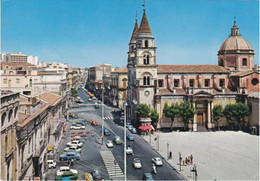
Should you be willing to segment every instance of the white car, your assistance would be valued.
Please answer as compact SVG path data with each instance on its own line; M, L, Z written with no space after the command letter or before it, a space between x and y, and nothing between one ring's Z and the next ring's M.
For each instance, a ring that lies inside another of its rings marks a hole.
M133 127L132 125L129 125L128 128L129 131L132 131Z
M69 142L68 141L67 146L71 146L74 145L80 147L82 147L83 143L82 142L78 140L74 140L74 141Z
M74 169L71 169L67 166L61 166L59 170L56 171L56 176L60 176L65 172L69 171L75 174L78 174L78 171Z
M152 158L152 163L153 163L157 166L162 166L163 164L161 158L157 157L153 157L155 158Z
M76 145L72 145L67 147L64 149L64 152L75 152L80 153L82 149L78 146Z
M134 158L132 162L134 167L135 168L139 168L137 169L142 168L142 166L141 162L139 158Z
M47 164L49 169L54 168L56 168L56 162L53 160L47 160Z
M79 124L75 125L76 126L73 125L69 128L71 129L78 130L82 129L86 129L84 128L86 127Z
M112 148L113 147L113 143L112 140L107 140L106 145L108 148Z
M127 146L126 150L126 154L130 155L133 154L133 149L129 146Z

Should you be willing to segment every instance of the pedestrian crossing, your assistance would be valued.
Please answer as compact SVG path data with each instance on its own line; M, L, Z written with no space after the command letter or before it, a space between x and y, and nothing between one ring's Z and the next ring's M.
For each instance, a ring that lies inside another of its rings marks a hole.
M114 119L113 116L106 116L102 118L105 120L113 120Z
M110 178L111 179L116 178L120 178L124 177L124 175L122 171L113 154L111 151L101 151L100 153L105 165L107 171Z

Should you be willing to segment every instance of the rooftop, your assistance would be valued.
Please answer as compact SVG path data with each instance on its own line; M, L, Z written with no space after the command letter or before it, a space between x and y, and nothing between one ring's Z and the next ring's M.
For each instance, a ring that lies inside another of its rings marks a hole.
M54 105L54 104L62 99L62 97L58 95L56 95L52 93L48 92L44 92L44 93L39 95L38 98L46 102L50 105Z
M180 73L228 73L229 71L223 67L216 65L158 65L158 73L170 73L174 72L175 73L179 72Z
M128 72L128 68L124 67L124 68L115 69L115 70L110 73L127 73Z

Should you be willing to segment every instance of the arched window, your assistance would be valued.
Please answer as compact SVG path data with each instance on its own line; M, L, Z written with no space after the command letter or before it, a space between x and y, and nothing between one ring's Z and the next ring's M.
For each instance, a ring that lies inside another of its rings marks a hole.
M17 118L18 107L16 107L15 110L14 114L14 118Z
M123 86L124 87L128 86L127 85L127 79L125 77L123 80L122 78Z
M146 85L146 79L147 81L146 77L143 77L143 85Z
M147 63L146 59L146 55L144 55L143 58L143 64L146 65Z
M247 59L245 58L242 59L242 64L243 66L247 66Z
M5 121L6 115L6 113L3 113L1 119L1 126L3 126Z
M147 62L145 63L149 64L149 55L147 55Z
M148 75L147 80L147 85L150 85L150 77Z
M148 40L145 40L145 48L148 48Z
M9 113L8 118L8 122L10 122L12 117L13 111L14 110L10 110Z
M131 46L131 51L133 51L134 47L135 46Z

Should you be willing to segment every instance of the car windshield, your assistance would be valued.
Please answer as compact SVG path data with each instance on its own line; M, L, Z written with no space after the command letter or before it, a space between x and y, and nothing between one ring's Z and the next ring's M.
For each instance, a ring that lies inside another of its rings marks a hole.
M139 159L135 159L134 162L136 163L140 163L140 160Z

